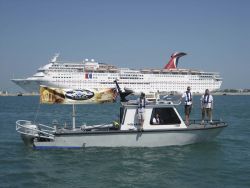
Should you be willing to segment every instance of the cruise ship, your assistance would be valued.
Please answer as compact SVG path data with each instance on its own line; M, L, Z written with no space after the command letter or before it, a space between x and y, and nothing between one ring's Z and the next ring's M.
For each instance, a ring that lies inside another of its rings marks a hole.
M44 85L54 87L76 89L102 89L115 87L114 80L118 80L121 88L126 89L130 89L136 92L140 92L149 93L159 91L157 92L179 93L184 92L189 85L194 93L203 93L207 88L211 91L219 89L222 83L222 78L218 72L207 72L190 69L182 69L178 68L178 62L180 57L181 57L187 54L180 51L172 54L168 63L161 69L153 69L147 68L135 70L136 69L123 68L119 68L113 65L97 62L93 59L85 59L84 61L76 63L72 62L66 62L58 61L59 54L56 54L49 63L44 66L40 67L34 75L25 79L12 79L13 82L22 88L27 92L34 93L38 93L40 85Z

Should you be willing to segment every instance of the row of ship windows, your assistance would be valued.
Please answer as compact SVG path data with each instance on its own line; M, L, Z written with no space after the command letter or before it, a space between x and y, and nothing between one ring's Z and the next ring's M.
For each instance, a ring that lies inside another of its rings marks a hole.
M150 84L154 86L155 85L159 86L166 85L171 84L169 85L175 84L177 83L175 82L169 81L171 82L119 82L119 84L136 85L145 85ZM87 82L79 80L71 81L65 80L61 81L63 80L54 80L55 84L56 82L63 83L80 83L89 85L90 84L96 85L97 83L95 82L90 82L92 81ZM191 85L218 85L218 83L214 82L215 83L207 82L203 82L202 84L198 83L188 82L179 82L176 84L182 85L190 84ZM114 82L101 81L98 83L104 84L114 84Z
M75 69L69 69L68 67L62 68L64 67L60 68L52 67L50 68L49 69L49 70L54 71L62 70L63 71L74 71L78 69L84 70L82 69L84 68L79 67L73 68Z
M141 83L137 84L133 83L133 84L125 82L121 83L122 88L124 84L133 87L135 85L139 88L145 88L158 89L162 89L170 87L172 84L163 84L155 86L153 86L149 83ZM77 85L79 86L84 85L86 87L93 87L93 88L97 86L96 84L89 83L89 84L84 83L84 84L79 82ZM211 86L211 84L205 84L201 86L197 85L195 87L192 83L191 85L197 89L203 89L209 87L207 86ZM186 85L190 85L190 83L183 83L182 86L172 86L174 88L179 89L183 89L181 88L188 86ZM107 87L111 87L115 84L112 82L102 82L101 85L110 85ZM76 86L76 85L72 83L73 84L67 84L69 87ZM212 84L216 87L218 85L216 84ZM65 84L67 82L61 82Z
M219 83L212 80L200 80L203 82L199 82L196 80L156 80L152 79L142 80L133 80L117 79L121 81L120 82L137 83L147 82L156 83L185 83L187 82L196 84L207 83L213 84L214 83ZM54 77L53 76L54 80L61 82L72 82L76 81L85 82L96 82L96 80L94 79L89 78L83 79L74 78L70 77ZM117 78L112 78L114 79L99 79L98 82L112 82Z
M132 79L137 80L143 80L143 78L132 78L134 77L129 78L123 77L118 78L121 79L125 79L123 80L127 79L131 80L129 79L134 80ZM54 76L51 78L68 78L66 79L71 78L73 77L62 76L58 77ZM205 81L205 79L189 79L192 81L199 81L197 80L201 81L201 80ZM108 77L109 80L113 80L117 79L117 77ZM210 79L206 79L207 82L212 81ZM97 77L93 77L93 79L99 79ZM78 78L80 77L76 77L74 78Z
M131 77L129 76L136 77L143 77L143 75L139 74L120 74L121 77Z
M120 79L138 79L136 80L140 79L144 79L143 78L133 77L120 77Z
M81 65L68 65L62 66L54 65L50 67L50 69L54 69L52 68L57 69L63 69L74 68L72 69L77 68L82 68L83 70L83 66Z
M150 75L150 74L155 76L156 77L164 77L169 76L182 77L188 75L194 76L195 77L199 76L203 77L206 77L219 76L215 74L181 74L165 73L157 74L149 73L145 75ZM86 73L97 74L95 75L102 76L110 76L108 75L117 76L117 75L124 76L135 76L142 77L146 74L139 74L141 73L136 74L132 74L116 73L103 73L97 72L99 73L91 72L92 71L88 72L88 71L84 73ZM62 72L65 71L68 75L68 72L74 72L76 70L83 70L82 68L78 67L79 68L71 69L65 68L61 71L58 72ZM49 70L56 70L54 71L62 70L57 68L52 69L54 68L49 68Z
M137 90L155 90L166 91L167 88L167 90L176 91L185 91L186 88L184 87L163 87L159 88L143 87L138 87ZM68 87L72 87L80 89L85 88L83 87L90 88L94 88L97 86L85 85L87 86L75 85L71 85ZM206 87L198 87L194 88L191 89L195 90L204 90L208 88ZM103 88L105 88L104 86Z
M153 84L149 82L137 83L123 82L118 83L121 85L139 86L146 85L150 85L150 87L165 87L169 85L173 85L175 83L171 82L161 83L157 83ZM191 85L197 87L207 87L208 85L212 85L216 86L219 84L215 83L203 83L202 85L194 83L186 83L182 82L184 83L179 83L178 86L174 86L177 87L185 86L187 85ZM70 85L71 84L77 83L78 84L91 85L95 86L98 85L97 83L93 82L88 82L76 81L72 82L66 81L53 81L56 83L66 83ZM114 82L100 82L99 84L108 85L114 85Z
M62 82L66 83L75 82L81 83L82 82L86 83L90 83L93 81L91 80L63 80L59 79L61 80L56 79L57 82ZM152 82L151 80L151 83L157 84L159 85L172 84L176 83L176 81L161 81L163 82L158 81ZM144 84L149 84L149 82L121 82L121 84L129 84L133 85ZM211 85L209 84L217 85L217 82L208 81L204 81L206 82L203 82L203 84L207 84ZM113 84L113 80L110 82L108 82L104 80L100 80L101 83L106 84ZM190 80L189 84L195 85L197 84L201 84L196 82L191 81ZM188 82L178 81L177 80L177 83L181 84L185 84ZM72 78L70 77L52 77L55 78Z
M98 76L113 76L117 77L118 75L122 77L139 77L143 78L144 76L145 75L137 74L139 75L121 74L114 74L100 73L94 74L96 73L92 73L93 75ZM183 75L167 74L162 74L156 75L154 74L155 77L171 77L182 78L183 76ZM63 71L57 70L53 70L56 72L67 72L64 74L62 73L62 75L70 74L69 72L77 72L78 69L71 70L65 69ZM210 78L214 76L212 75L191 75L191 78L196 78L201 76L203 78Z
M54 67L78 67L83 65L79 64L81 65L77 64L74 64L70 63L72 64L55 64L51 66Z
M109 74L105 73L106 74L100 73L99 72L98 76L111 76ZM114 75L117 76L117 74ZM112 74L112 76L113 76L113 75Z
M77 72L78 69L73 69L67 70L69 69L62 69L64 70L58 69L59 70L55 69L50 69L50 71L55 72L72 72L70 73L75 72Z

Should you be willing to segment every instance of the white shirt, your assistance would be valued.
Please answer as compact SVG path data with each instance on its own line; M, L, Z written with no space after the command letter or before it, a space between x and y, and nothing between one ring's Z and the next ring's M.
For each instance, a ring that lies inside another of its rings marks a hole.
M204 108L213 108L213 96L209 94L210 95L202 95L201 100L200 98L201 102L201 107Z
M148 102L146 98L142 99L138 98L137 100L138 108L138 112L140 113L144 113L145 111L145 107Z
M153 124L160 124L160 118L153 118Z
M184 92L182 96L182 98L185 98L185 105L192 105L192 96L191 92Z

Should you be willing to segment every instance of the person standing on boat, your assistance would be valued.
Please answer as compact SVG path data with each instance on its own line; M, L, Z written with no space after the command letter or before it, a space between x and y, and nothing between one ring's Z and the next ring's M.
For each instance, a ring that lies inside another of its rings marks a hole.
M206 115L209 119L211 124L212 122L212 117L213 101L213 97L210 93L208 89L206 89L205 92L204 96L203 94L200 100L201 102L202 118L202 122L200 123L204 124L205 117Z
M189 126L189 119L192 108L192 95L190 91L191 91L191 89L189 85L187 88L187 91L183 93L182 98L181 96L181 100L183 98L185 98L185 108L184 106L185 114L185 121L187 126Z
M145 118L145 108L147 101L145 97L145 94L142 92L140 96L141 97L137 99L138 106L137 113L140 126L140 130L143 130L143 126Z

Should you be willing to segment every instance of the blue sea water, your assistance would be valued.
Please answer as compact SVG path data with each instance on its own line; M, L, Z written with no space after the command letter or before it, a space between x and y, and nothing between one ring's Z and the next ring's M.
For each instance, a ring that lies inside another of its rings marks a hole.
M46 150L38 151L25 147L22 141L15 130L15 121L19 119L36 120L43 123L51 123L55 118L61 123L66 121L69 125L71 121L71 106L49 105L38 105L39 97L23 97L0 97L0 187L104 187L174 187L191 188L195 187L204 188L218 187L235 188L235 187L246 188L250 188L250 96L214 96L215 102L214 118L218 119L222 118L230 124L217 138L210 142L181 146L177 146L153 148L87 148L80 150ZM100 105L77 106L77 112L78 116L77 123L80 124L86 122L90 124L109 122L118 118L119 104L106 104ZM199 97L195 97L192 118L200 118L199 101ZM183 106L179 106L179 110L183 113Z

